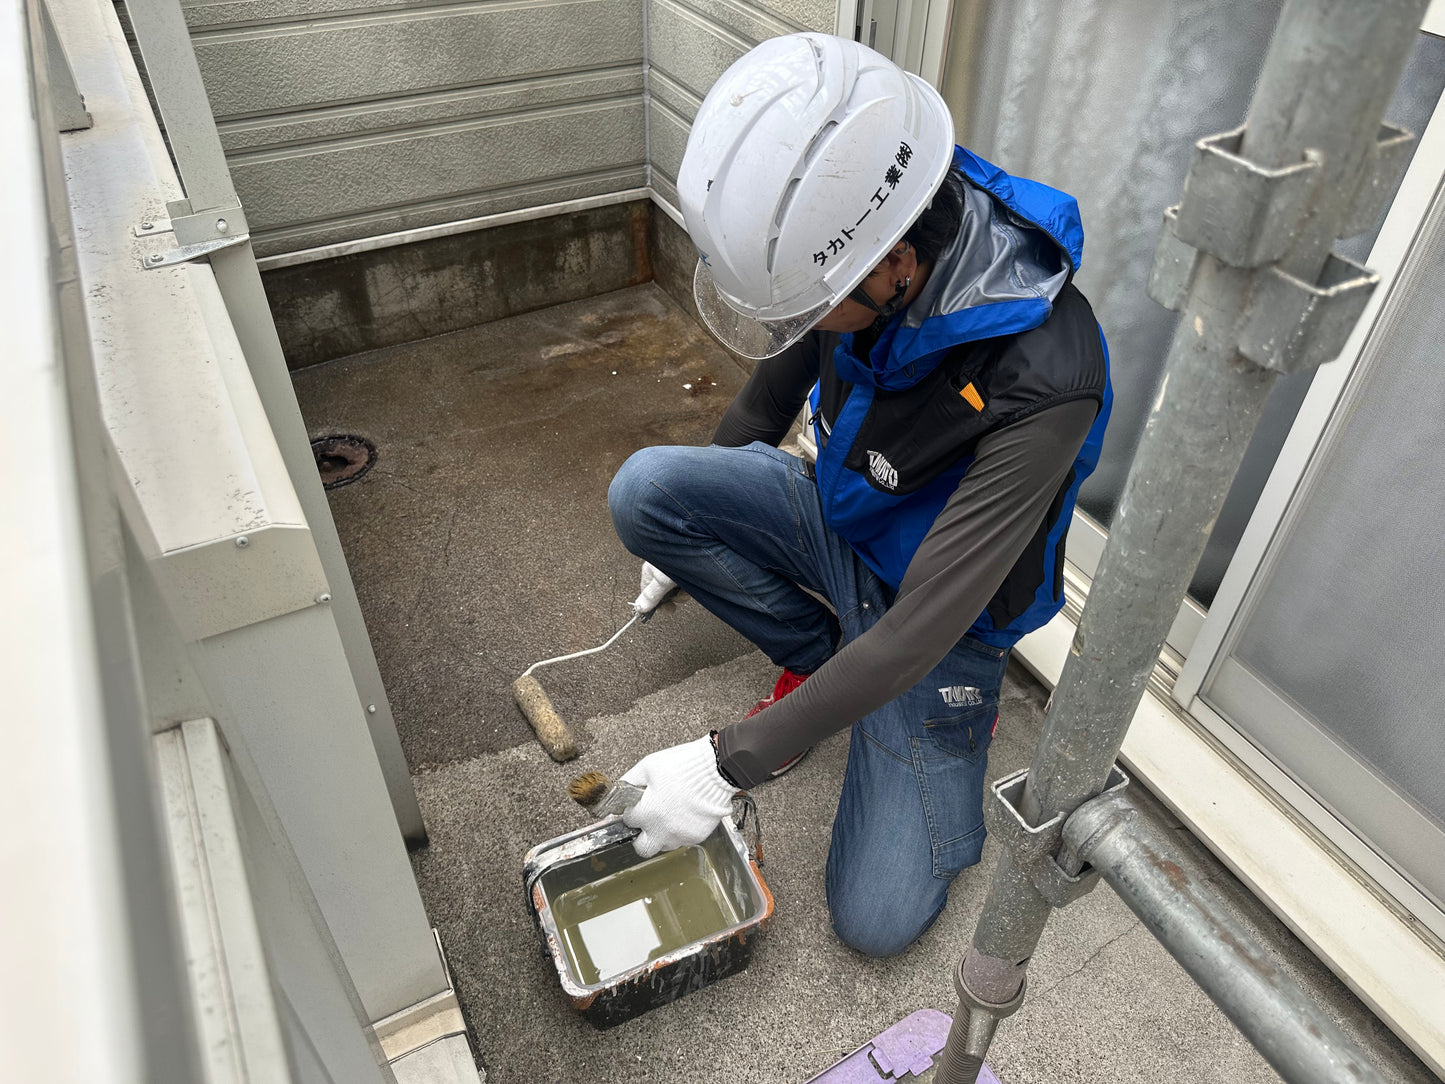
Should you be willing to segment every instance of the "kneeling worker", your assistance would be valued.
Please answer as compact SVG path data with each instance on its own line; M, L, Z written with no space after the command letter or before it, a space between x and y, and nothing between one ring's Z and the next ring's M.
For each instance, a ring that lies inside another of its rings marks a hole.
M844 942L869 955L894 955L919 938L942 910L952 878L981 858L983 778L1009 648L1061 608L1064 539L1079 487L1096 464L1110 405L1106 348L1089 304L1071 282L1081 260L1082 228L1074 199L1044 185L1011 177L953 143L952 118L935 90L857 42L802 33L763 42L733 65L709 92L693 125L677 185L687 229L700 254L693 288L704 321L727 346L761 362L722 420L711 447L650 447L633 455L614 478L608 498L620 540L646 563L638 611L647 612L676 584L762 649L784 671L771 695L741 722L703 721L698 739L647 756L624 777L648 790L627 816L643 855L702 840L729 811L732 794L776 775L823 737L852 724L851 743L827 861L826 890L834 927ZM816 466L777 449L806 398L819 453Z

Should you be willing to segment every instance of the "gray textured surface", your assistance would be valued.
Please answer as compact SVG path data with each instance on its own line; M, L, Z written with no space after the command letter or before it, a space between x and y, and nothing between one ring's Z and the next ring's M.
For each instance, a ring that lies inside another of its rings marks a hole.
M523 79L507 83L413 95L405 98L361 102L348 106L263 117L222 120L218 126L224 147L229 155L274 145L333 139L381 130L391 131L470 120L487 115L588 101L640 95L644 83L640 66L624 67Z
M674 186L686 148L693 113L685 116L677 112L658 95L654 96L649 106L650 130L649 152L654 178L661 176Z
M519 881L523 855L530 846L589 821L564 795L571 769L553 764L531 744L418 774L415 778L433 842L413 859L429 912L442 933L464 1008L491 1082L586 1080L723 1082L803 1081L918 1007L954 1010L951 968L967 943L998 848L990 841L982 865L962 875L939 922L908 953L888 961L869 960L843 947L831 934L822 893L823 864L848 742L839 734L823 743L792 773L757 790L765 841L765 876L778 906L747 971L606 1032L595 1031L567 1003L535 934ZM1031 966L1032 996L1018 1015L1001 1025L990 1062L1005 1084L1190 1081L1199 1084L1248 1084L1279 1079L1106 886L1055 917ZM656 747L691 738L721 715L739 713L770 684L776 672L760 654L752 653L642 699L630 711L590 723L591 749L580 764L616 775ZM1302 948L1177 826L1173 827L1183 861L1235 898L1239 917L1279 947L1292 974L1307 987L1328 991L1330 1003L1385 1061L1388 1079L1424 1083L1432 1078ZM1028 676L1011 669L990 764L990 777L1027 765L1042 712L1044 693Z
M477 4L406 9L311 20L303 0L292 8L290 20L255 27L193 31L197 56L216 117L287 110L522 78L583 67L596 68L642 61L642 22L636 0L561 0L527 5Z
M579 762L557 766L536 746L506 691L527 661L601 640L622 622L637 566L616 544L602 504L606 480L627 450L651 442L704 439L742 375L657 288L649 285L310 370L296 378L311 424L367 427L384 456L367 480L332 493L332 502L413 768L432 843L412 859L429 915L441 931L474 1039L490 1081L801 1081L918 1007L954 1008L950 969L967 941L998 849L990 841L981 867L963 875L941 920L916 947L893 961L870 961L843 948L831 935L821 892L822 867L847 741L840 735L823 742L793 773L759 790L776 916L747 971L609 1032L597 1033L567 1005L535 936L520 882L522 856L534 844L587 822L564 793L572 774L591 767L617 775L645 753L735 717L770 687L776 670L692 602L660 617L601 656L541 672L544 684L587 744ZM1277 1078L1106 887L1055 917L1033 963L1029 1003L1001 1027L991 1061L1006 1084L1180 1081L1243 1084ZM1276 948L1294 977L1366 1044L1391 1081L1427 1084L1431 1075L1185 831L1158 811L1187 865L1227 895L1238 918ZM1008 678L990 768L994 775L1027 765L1041 720L1044 691L1015 669ZM689 397L680 385L706 370L720 383L709 396Z
M648 64L702 96L722 72L756 42L674 0L643 0L648 6Z
M331 505L412 769L533 741L512 699L509 684L533 661L600 644L624 623L638 589L638 562L615 540L606 506L606 486L627 455L646 444L705 443L745 374L655 285L650 284L304 370L294 376L301 408L310 433L358 432L376 441L378 464L359 482L331 492ZM745 641L689 603L666 625L639 626L603 654L537 671L561 717L576 727L592 715L619 711L642 694L749 649Z
M502 189L545 182L561 175L579 175L643 165L646 154L642 128L643 106L640 97L560 106L497 118L479 118L380 140L366 137L232 157L231 172L247 210L269 229L361 214L375 209L464 198L480 190Z

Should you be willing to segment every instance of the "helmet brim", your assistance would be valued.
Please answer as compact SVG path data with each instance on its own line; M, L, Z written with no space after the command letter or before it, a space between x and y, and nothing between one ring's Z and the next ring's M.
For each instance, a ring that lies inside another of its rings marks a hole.
M694 273L694 300L705 325L724 346L743 357L753 360L760 360L777 355L797 341L827 315L839 303L831 299L799 315L769 319L751 317L738 310L719 289L705 263L699 259Z

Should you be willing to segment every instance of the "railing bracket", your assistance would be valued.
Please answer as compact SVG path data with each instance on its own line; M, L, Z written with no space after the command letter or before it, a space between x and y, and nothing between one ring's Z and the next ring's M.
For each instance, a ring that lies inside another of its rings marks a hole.
M1255 277L1240 328L1238 347L1241 354L1265 368L1288 374L1313 368L1339 355L1379 281L1379 275L1343 257L1330 255L1316 284L1309 284L1274 267L1265 270Z
M192 212L188 199L168 202L169 219L142 222L131 230L138 238L169 232L174 234L178 246L171 251L151 253L142 258L142 266L149 269L171 266L205 257L215 252L249 240L249 227L240 204L198 212Z

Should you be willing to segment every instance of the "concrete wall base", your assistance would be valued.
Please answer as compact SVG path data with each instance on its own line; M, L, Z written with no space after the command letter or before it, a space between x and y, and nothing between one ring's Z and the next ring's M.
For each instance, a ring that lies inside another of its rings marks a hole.
M343 256L264 272L263 281L288 364L292 370L369 350L423 339L498 319L647 282L653 278L649 247L649 220L655 213L648 200L637 201Z
M697 258L697 250L685 230L655 204L649 202L648 245L654 280L678 305L703 327L693 296L693 279ZM756 361L732 354L733 358L749 373L756 367Z

